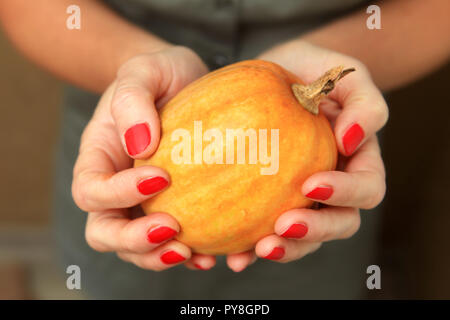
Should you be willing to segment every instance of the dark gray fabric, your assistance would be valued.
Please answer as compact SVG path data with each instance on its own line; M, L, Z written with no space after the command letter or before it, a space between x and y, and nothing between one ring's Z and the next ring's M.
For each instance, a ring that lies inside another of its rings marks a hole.
M171 0L103 0L123 16L155 34L176 44L188 46L196 51L211 68L216 68L243 58L252 58L263 50L298 35L359 7L370 1L367 0L342 0L336 1L320 0Z
M373 213L362 214L362 226L357 235L348 240L327 242L319 251L296 262L281 264L269 261L259 261L242 273L236 274L226 267L223 257L219 257L217 266L209 271L191 271L181 266L162 272L146 271L121 261L112 253L96 253L87 246L84 237L85 214L77 208L72 199L70 190L73 166L76 159L81 134L94 109L99 97L69 86L65 92L64 111L61 142L57 154L54 211L55 234L63 267L72 264L80 266L82 271L82 290L86 297L112 299L181 299L185 298L224 299L311 299L321 298L342 299L362 298L366 291L366 267L374 262L376 228L378 216ZM199 1L169 1L146 1L142 0L126 1L108 0L110 5L131 20L174 43L191 47L213 68L239 59L252 57L265 48L294 36L352 8L363 1L353 0L331 2L323 0L289 1Z

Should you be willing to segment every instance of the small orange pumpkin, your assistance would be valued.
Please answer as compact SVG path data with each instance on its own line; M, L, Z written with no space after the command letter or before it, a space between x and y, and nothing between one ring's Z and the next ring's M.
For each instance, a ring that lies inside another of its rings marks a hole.
M276 64L259 60L249 60L227 66L206 75L184 88L161 109L162 137L157 152L149 159L136 161L134 166L151 165L164 168L170 174L171 184L166 190L141 204L145 213L164 212L171 214L181 224L181 231L176 238L198 253L218 255L242 252L253 248L258 240L274 232L274 223L281 213L292 208L309 207L313 202L302 195L301 188L304 181L314 173L335 169L337 158L337 150L333 133L325 116L318 111L319 101L347 71L340 67L331 70L311 85L303 85L300 79ZM228 132L245 134L240 146L237 135L227 139ZM274 156L278 151L278 160Z

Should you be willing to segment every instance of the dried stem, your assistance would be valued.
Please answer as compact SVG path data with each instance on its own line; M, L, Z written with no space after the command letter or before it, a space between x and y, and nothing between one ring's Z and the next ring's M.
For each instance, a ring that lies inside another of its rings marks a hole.
M356 70L353 68L344 69L342 65L329 70L323 75L309 85L293 84L292 89L295 96L301 105L310 112L316 115L319 113L319 106L321 99L334 89L336 82L342 78L349 73Z

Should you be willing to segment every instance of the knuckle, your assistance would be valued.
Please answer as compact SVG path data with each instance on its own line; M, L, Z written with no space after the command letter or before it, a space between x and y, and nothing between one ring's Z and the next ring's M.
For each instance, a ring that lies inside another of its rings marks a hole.
M381 101L375 104L373 108L374 118L379 122L379 126L380 128L384 127L387 122L389 118L389 110L386 103L382 97L380 97Z
M108 251L105 246L101 243L95 231L92 227L88 226L86 228L85 234L85 238L88 245L94 250L100 252L106 252Z
M125 111L133 106L133 100L136 95L140 93L142 89L136 85L128 84L119 84L117 88L114 96L111 103L111 112L114 117L119 116L119 112Z
M318 241L327 241L331 239L333 235L331 229L327 228L320 228L317 232L316 230L316 235L315 239Z
M372 195L374 196L369 197L366 203L362 206L361 205L361 209L370 210L375 208L379 203L378 199L377 201L378 196L376 195Z
M375 208L383 201L386 191L386 180L380 177L379 180L380 180L378 184L379 186L376 191L371 195L373 196L368 197L367 202L360 208L365 209L369 210Z
M117 78L121 78L125 76L129 71L131 69L137 58L137 56L131 58L122 64L117 70L116 76Z
M133 199L133 195L134 193L130 191L129 186L125 178L119 178L115 177L115 179L108 180L108 188L113 196L114 201L110 204L119 207L128 206L132 204L131 200Z
M379 192L381 191L377 192L371 197L369 199L366 205L361 208L363 209L370 210L376 208L382 201L384 197L384 192Z
M121 66L118 69L116 77L118 81L119 88L127 80L139 79L144 80L148 80L155 76L155 72L157 72L162 68L161 64L166 64L170 60L165 53L161 52L157 52L150 54L141 54L137 55L130 59Z
M340 194L341 198L340 203L344 206L354 203L355 199L355 194L356 196L359 192L359 185L357 177L354 173L347 173L348 182L344 190Z
M81 183L77 180L75 180L72 184L72 197L75 203L81 210L86 211L84 212L90 211L89 202L87 199L88 197L86 190L86 187L85 189L82 183Z
M146 65L152 59L148 59L152 56L148 54L138 54L128 60L119 67L117 71L117 78L120 78L125 77L136 70L141 68L143 64Z
M97 210L98 208L95 201L95 195L93 185L93 181L92 176L88 173L80 173L74 180L72 187L72 196L75 203L80 209L86 212Z
M356 234L360 227L361 223L361 219L360 215L359 210L356 210L353 218L351 223L349 227L339 238L340 239L347 239L351 237L355 234Z
M357 189L356 184L354 181L354 179L352 175L352 179L351 183L348 186L348 192L343 192L342 194L341 203L344 205L346 205L353 202L354 200L354 196L356 193Z
M123 251L134 252L138 246L138 242L136 238L133 233L130 229L130 224L128 224L120 231L119 236L119 245L120 247Z

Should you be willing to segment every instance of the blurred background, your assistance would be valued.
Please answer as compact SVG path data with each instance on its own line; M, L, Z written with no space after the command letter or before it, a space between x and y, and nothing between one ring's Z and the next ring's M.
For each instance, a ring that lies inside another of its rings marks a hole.
M449 92L450 66L447 65L428 77L406 88L390 93L387 97L390 108L390 120L383 133L383 155L387 171L388 192L383 204L383 231L380 237L380 248L377 263L382 269L382 290L370 292L370 298L401 298L450 299L450 203L447 198L450 194L450 105ZM51 196L53 153L60 121L61 83L31 64L18 54L0 32L0 134L2 143L0 165L1 170L0 189L1 206L0 211L0 299L77 299L83 297L75 290L69 291L65 285L66 277L54 254L50 227L51 217Z

